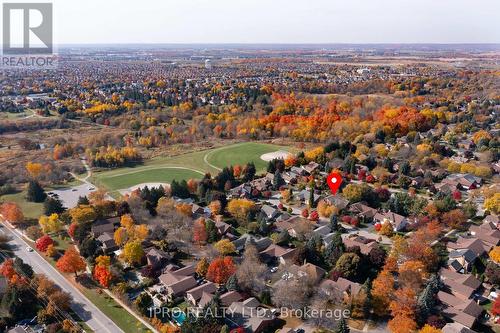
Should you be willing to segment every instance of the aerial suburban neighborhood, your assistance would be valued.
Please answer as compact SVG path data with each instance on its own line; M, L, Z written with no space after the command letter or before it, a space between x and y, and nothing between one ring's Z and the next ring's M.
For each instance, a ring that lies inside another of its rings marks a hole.
M351 332L432 333L500 332L500 80L498 44L219 44L136 44L62 45L58 50L58 67L42 69L0 68L0 332L19 333L45 332L266 333L347 333Z

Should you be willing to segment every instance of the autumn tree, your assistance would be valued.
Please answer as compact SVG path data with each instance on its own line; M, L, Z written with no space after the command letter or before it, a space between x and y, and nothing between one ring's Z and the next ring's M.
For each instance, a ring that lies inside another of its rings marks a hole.
M230 214L242 225L246 225L248 221L248 216L251 211L255 209L255 204L253 201L246 199L232 199L228 204L227 209Z
M120 227L116 229L114 233L114 239L115 243L119 246L121 246L127 242L128 238L127 230L123 227Z
M494 261L497 263L500 263L500 246L495 246L489 253L489 257Z
M209 266L206 274L206 278L211 281L220 284L224 284L228 279L232 275L236 272L236 267L231 257L226 257L222 258L220 257L215 259L211 262Z
M21 209L16 203L10 202L5 202L7 203L3 203L0 207L0 210L3 217L9 222L13 224L20 224L24 222L24 217L23 213Z
M194 222L193 231L193 242L201 246L206 244L208 236L207 233L205 219L201 217Z
M450 211L443 214L441 218L442 222L449 227L453 229L464 230L466 229L466 226L467 218L464 213L461 209L455 209Z
M97 215L95 211L91 206L85 205L80 205L70 210L69 213L71 217L73 222L80 224L94 221L97 217Z
M245 290L250 290L258 293L264 289L265 285L266 278L267 272L267 267L262 263L260 259L258 251L255 244L251 243L246 244L244 253L243 254L243 260L238 267L236 274L237 279L239 286Z
M443 332L439 329L432 326L428 324L426 324L420 329L419 333L440 333Z
M208 206L212 215L215 216L221 213L221 203L219 200L215 200L211 202L210 203Z
M236 248L235 246L230 240L226 239L222 239L214 245L214 248L218 251L221 256L225 256L236 252Z
M112 275L110 271L110 257L108 256L101 255L96 258L95 262L94 273L93 275L95 279L99 282L99 284L106 288L108 287L112 277Z
M204 257L197 263L196 269L196 273L200 276L205 277L206 274L208 270L209 264L208 258Z
M26 169L28 173L30 176L31 177L35 179L39 177L43 170L43 167L41 163L27 162L26 167Z
M62 227L62 223L59 218L58 214L54 213L49 216L42 215L39 219L39 224L41 228L44 233L51 233L60 231Z
M389 306L394 293L394 279L391 273L387 270L382 270L372 284L372 288L371 292L372 298L372 304L374 312L377 316L384 316L388 314Z
M45 235L40 238L36 240L35 245L36 249L42 252L46 252L49 246L54 244L54 242L49 235Z
M139 264L141 261L144 255L144 251L142 247L141 242L137 240L133 240L126 243L123 250L122 256L127 263L132 264Z
M61 272L68 273L74 273L76 278L78 272L85 270L86 264L82 257L78 253L75 247L69 247L65 252L63 256L57 261L56 266Z

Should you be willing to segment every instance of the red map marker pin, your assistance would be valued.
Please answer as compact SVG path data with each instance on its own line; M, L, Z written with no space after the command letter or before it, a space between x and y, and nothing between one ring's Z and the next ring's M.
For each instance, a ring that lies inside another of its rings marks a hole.
M340 174L336 172L331 172L327 177L327 183L330 188L333 195L335 195L339 188L342 182L342 178Z

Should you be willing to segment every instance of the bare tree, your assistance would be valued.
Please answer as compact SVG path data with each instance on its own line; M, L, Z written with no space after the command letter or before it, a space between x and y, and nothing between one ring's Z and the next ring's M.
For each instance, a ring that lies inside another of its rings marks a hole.
M265 282L267 278L267 267L260 260L257 248L253 243L249 242L250 243L246 244L245 251L243 255L243 260L236 273L237 280L240 287L247 290L251 290L258 293L264 290L265 286Z

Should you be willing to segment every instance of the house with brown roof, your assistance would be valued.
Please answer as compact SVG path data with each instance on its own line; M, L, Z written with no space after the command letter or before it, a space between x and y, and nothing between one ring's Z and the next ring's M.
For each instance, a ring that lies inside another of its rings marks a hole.
M448 268L442 268L439 273L440 273L440 278L446 291L455 296L465 300L471 298L482 285L481 281L480 281L475 277L471 274L461 274L454 271Z
M115 242L114 238L114 234L110 232L104 232L96 239L101 245L102 250L106 253L110 253L117 250L119 248Z
M371 221L375 215L376 214L378 213L378 210L369 206L366 205L358 202L353 204L349 207L349 211L355 214L359 217L360 217L365 221Z
M238 302L243 300L243 297L239 292L235 291L229 291L219 296L221 297L220 298L221 303L224 307L228 307L234 302ZM201 298L198 303L198 308L202 308L206 305L212 300L215 295L212 293L208 293L204 292Z
M483 308L470 299L464 300L460 298L450 294L443 291L439 291L437 295L438 299L442 305L441 313L447 318L452 321L457 322L471 329L483 312Z
M186 301L190 303L195 306L197 306L198 302L202 297L204 293L209 294L214 294L217 289L216 285L212 282L207 282L203 284L195 287L187 291L186 292Z
M360 252L364 255L369 255L372 251L372 250L378 246L378 242L374 239L366 238L366 237L354 234L344 234L343 237L343 242L346 248L351 248L358 247L360 248Z
M405 217L396 213L389 211L387 212L381 212L383 213L378 212L374 215L373 219L374 223L384 224L386 222L390 222L393 227L394 231L397 232L404 230L409 223L409 219Z
M264 250L259 253L263 261L269 263L275 261L283 265L287 264L292 262L295 254L297 250L294 248L285 248L275 244L272 244Z
M270 309L260 307L255 304L261 304L254 298L250 298L242 302L234 302L229 306L228 315L225 319L231 327L242 327L247 332L260 333L268 331L273 327L277 320L273 313Z
M296 277L306 277L315 284L322 280L325 275L326 275L326 271L320 267L315 265L311 263L306 263L301 266L295 265L296 264L291 265L288 269L289 274L291 274Z
M177 270L175 266L168 266L166 272L160 275L159 279L165 288L167 295L170 299L173 299L180 296L187 291L195 287L197 283L194 277L195 269L195 265L191 265L181 268L177 268Z
M329 203L329 204L334 206L340 210L342 210L346 208L349 204L349 200L348 200L342 196L343 195L336 193L338 194L327 196L324 200Z
M335 281L328 279L323 280L319 286L320 290L329 296L333 296L333 293L338 293L342 298L343 302L349 302L353 296L357 295L361 289L362 285L358 283L349 280L342 277L340 277Z
M94 238L97 238L104 233L114 233L115 230L119 227L120 223L120 217L114 217L112 218L98 220L92 223L91 228L91 232Z
M472 330L457 322L452 322L454 323L447 323L441 330L442 333L476 333L476 332Z
M448 242L447 247L448 251L457 250L468 249L474 252L476 256L480 257L486 254L492 248L481 240L477 238L473 237L459 237L456 242Z
M469 229L471 235L479 239L487 245L491 247L498 246L500 243L500 230L498 230L497 225L491 222L482 222L484 223L478 226L473 224Z
M303 165L302 168L309 174L311 174L317 170L321 167L321 165L313 161L312 161L307 164L308 165Z
M147 251L146 256L147 261L148 265L151 265L154 269L158 269L161 268L168 263L169 260L171 260L171 256L165 252L160 250L153 247Z

